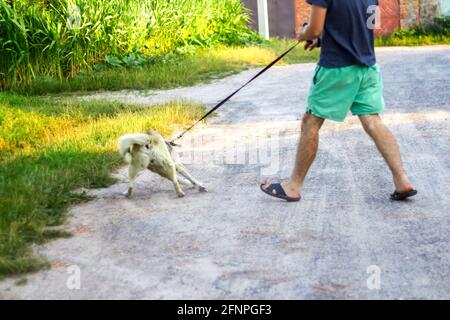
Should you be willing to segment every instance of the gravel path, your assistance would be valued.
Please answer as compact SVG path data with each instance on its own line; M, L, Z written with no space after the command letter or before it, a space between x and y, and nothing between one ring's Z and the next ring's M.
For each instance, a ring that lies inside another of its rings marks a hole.
M96 200L72 208L66 229L75 232L75 237L57 240L35 249L53 263L51 269L27 276L29 282L19 286L10 278L0 283L0 298L90 299L111 298L140 299L198 299L213 298L236 299L244 298L263 299L367 299L450 298L450 46L415 48L386 48L378 51L379 63L384 74L387 109L383 118L398 138L407 171L420 194L411 201L400 203L388 201L388 196L393 189L389 173L373 144L363 132L356 118L350 116L345 123L326 122L322 130L319 153L305 184L302 201L297 204L287 204L265 196L257 188L263 177L286 178L292 166L301 117L305 108L305 100L314 65L309 64L276 67L242 92L220 110L219 115L184 139L181 155L189 170L207 185L209 193L200 193L185 186L186 198L178 199L169 183L152 174L144 173L138 178L138 189L134 199L128 200L119 195L127 185L123 169L116 174L124 181L105 189L92 191ZM158 92L124 92L99 94L95 97L150 103L184 98L212 105L255 73L255 69L211 84ZM70 265L81 271L81 286L79 290L67 289ZM368 289L369 268L380 272L380 289Z

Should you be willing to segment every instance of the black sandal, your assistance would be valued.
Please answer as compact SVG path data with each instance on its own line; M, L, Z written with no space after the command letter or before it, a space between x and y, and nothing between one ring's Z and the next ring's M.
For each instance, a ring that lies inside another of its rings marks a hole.
M273 197L281 199L290 202L296 202L300 201L301 197L301 196L295 198L287 196L284 190L281 185L282 184L276 183L273 184L271 184L265 189L262 187L266 185L265 184L261 184L260 189L265 193Z
M410 197L414 196L418 193L417 190L412 190L410 191L401 193L396 191L390 196L391 200L400 201L404 200Z

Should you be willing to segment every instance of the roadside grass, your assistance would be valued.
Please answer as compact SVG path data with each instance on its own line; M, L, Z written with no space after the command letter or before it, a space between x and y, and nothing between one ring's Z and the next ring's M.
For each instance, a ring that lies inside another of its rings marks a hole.
M258 67L268 64L295 42L291 40L272 40L259 45L240 47L219 46L206 49L199 48L189 54L170 54L138 68L111 67L101 71L85 71L72 78L66 79L61 81L55 78L45 77L39 77L28 83L22 83L18 85L11 85L5 89L19 94L34 95L52 94L66 92L82 92L104 90L113 91L127 89L165 89L183 86L188 86L200 83L205 83L231 75L253 67ZM279 63L281 64L313 62L318 60L319 51L306 52L299 46Z
M388 46L414 46L437 45L450 45L450 35L421 35L403 34L399 32L392 35L377 37L375 40L375 45L379 47Z
M304 43L301 43L292 51L280 61L280 64L292 64L307 63L318 62L320 53L320 50L317 49L312 51L305 51L303 48ZM276 56L280 55L290 47L294 45L298 41L290 39L272 39L269 41L267 41L261 44L261 47L264 47L274 52Z
M52 227L62 224L65 220L65 211L69 205L89 200L89 196L76 189L105 187L115 182L109 173L123 164L116 146L117 138L123 133L138 132L152 128L159 130L164 135L170 134L175 126L184 126L191 123L201 115L204 110L203 106L186 103L169 103L152 107L133 105L107 101L77 101L63 97L26 97L0 92L0 276L29 272L48 266L47 262L33 255L30 244L40 244L54 238L69 235Z

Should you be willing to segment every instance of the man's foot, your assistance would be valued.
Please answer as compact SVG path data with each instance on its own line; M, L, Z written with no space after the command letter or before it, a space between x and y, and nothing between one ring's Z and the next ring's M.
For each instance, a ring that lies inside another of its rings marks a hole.
M394 181L396 188L394 192L391 196L390 198L393 200L399 201L404 200L417 194L417 192L407 178L408 177L402 177L398 178L394 178Z
M271 196L285 200L289 202L298 202L301 198L300 191L289 182L283 183L282 184L278 183L271 184L267 179L261 186L261 190L265 193Z
M418 193L417 190L411 190L411 191L400 193L396 191L392 194L391 195L391 200L401 201L413 196L414 196Z
M402 176L404 177L394 177L395 191L399 193L406 193L411 191L414 190L414 189L411 183L406 176Z

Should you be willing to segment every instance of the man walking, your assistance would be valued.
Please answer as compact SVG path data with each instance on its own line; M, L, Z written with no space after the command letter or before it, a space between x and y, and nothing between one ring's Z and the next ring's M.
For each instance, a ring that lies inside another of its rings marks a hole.
M319 139L319 131L325 119L343 121L349 111L358 116L366 133L372 138L392 173L396 191L390 197L394 200L403 200L417 194L404 171L397 143L393 135L383 123L379 115L384 109L384 102L382 94L382 80L380 70L376 63L374 46L373 15L379 0L306 0L312 7L309 24L303 28L299 36L301 40L310 40L305 45L305 50L311 50L318 46L320 35L322 46L320 60L316 68L309 94L307 109L302 121L301 134L296 156L295 166L289 180L283 183L271 183L267 180L260 189L267 194L290 202L299 201L305 177L316 156Z

